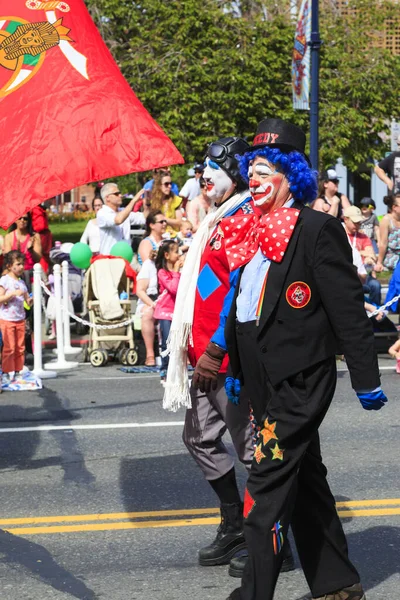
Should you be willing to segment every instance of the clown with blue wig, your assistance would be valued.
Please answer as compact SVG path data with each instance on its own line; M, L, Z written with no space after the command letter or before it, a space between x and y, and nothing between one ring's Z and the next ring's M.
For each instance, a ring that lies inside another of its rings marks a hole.
M231 289L225 300L219 326L211 342L228 353L232 374L226 381L227 394L232 403L240 402L240 389L244 386L252 407L252 419L256 434L255 450L244 498L244 530L248 553L241 587L233 591L228 600L272 600L283 557L288 528L291 524L301 563L314 600L366 600L358 573L349 558L345 536L335 508L335 501L326 479L326 469L322 461L318 431L332 400L336 384L336 352L345 354L353 388L365 410L379 410L388 401L381 388L372 328L363 306L363 290L352 263L352 254L343 228L337 219L309 208L317 193L317 178L305 154L306 135L296 126L278 119L267 118L260 122L251 148L239 158L241 174L247 179L256 214L228 216L219 223L231 272ZM197 361L195 380L200 389L215 378L222 352L218 358Z

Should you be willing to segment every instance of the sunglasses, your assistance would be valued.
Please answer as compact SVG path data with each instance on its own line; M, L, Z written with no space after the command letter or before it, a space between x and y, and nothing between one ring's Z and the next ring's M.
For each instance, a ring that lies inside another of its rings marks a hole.
M30 219L26 216L23 216L17 219L18 220L22 220L27 221Z
M115 191L117 192L113 192L111 195L121 196L119 195L123 194L119 191Z
M172 186L172 182L165 182L161 185L168 186Z
M165 219L157 221L156 220L155 224L166 224L167 222L167 220Z

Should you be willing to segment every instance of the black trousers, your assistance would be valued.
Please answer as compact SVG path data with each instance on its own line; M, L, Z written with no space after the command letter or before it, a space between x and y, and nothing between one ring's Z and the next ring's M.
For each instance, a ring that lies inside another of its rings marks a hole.
M283 557L282 548L291 524L302 567L313 597L318 597L359 582L359 575L349 559L346 540L335 506L335 502L326 479L327 472L321 457L318 429L330 405L336 387L336 366L335 357L327 359L273 387L263 364L256 339L259 330L253 322L236 324L236 334L244 381L260 431L245 494L245 535L249 553L249 559L242 581L241 600L272 600Z

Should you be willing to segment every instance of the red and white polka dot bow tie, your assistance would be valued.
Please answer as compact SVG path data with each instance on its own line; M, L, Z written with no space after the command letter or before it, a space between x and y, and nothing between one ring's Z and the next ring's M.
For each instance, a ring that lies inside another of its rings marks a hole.
M225 247L230 269L232 271L248 263L260 248L265 257L274 262L280 263L283 259L299 215L300 210L291 208L279 208L259 218L255 215L246 215L240 214L224 218L220 224L224 237Z

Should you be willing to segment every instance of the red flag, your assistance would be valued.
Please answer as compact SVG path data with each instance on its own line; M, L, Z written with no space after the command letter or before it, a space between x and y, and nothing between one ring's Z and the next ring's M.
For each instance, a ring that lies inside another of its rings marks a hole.
M0 124L2 135L0 154L0 183L1 195L0 226L6 228L20 216L42 201L83 184L107 178L184 162L181 155L171 141L142 105L123 77L94 24L82 0L49 1L31 0L0 0Z

